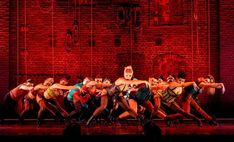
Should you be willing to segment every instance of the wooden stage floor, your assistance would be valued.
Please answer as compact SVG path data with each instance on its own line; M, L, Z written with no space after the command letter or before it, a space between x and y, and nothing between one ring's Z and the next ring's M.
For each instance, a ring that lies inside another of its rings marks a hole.
M191 120L184 120L184 122L170 127L166 126L165 121L161 120L154 120L155 124L157 124L161 130L162 134L162 137L170 139L172 141L185 141L189 142L198 138L202 138L204 140L208 138L216 139L220 139L222 142L230 137L234 142L234 119L218 119L219 126L209 126L205 121L202 127L197 126L195 122ZM25 124L21 125L17 120L13 119L11 120L5 120L4 124L0 124L0 134L1 138L6 138L5 140L9 141L13 138L31 138L37 140L39 140L34 138L52 137L60 139L63 135L63 131L65 127L65 124L61 122L55 122L52 120L45 120L42 125L38 128L36 123L36 119L26 119ZM90 137L94 138L98 141L96 138L102 138L101 142L102 141L106 141L110 142L108 138L114 139L114 141L123 137L124 140L132 139L130 138L133 137L138 140L144 138L144 130L140 123L134 120L128 120L120 123L108 124L101 122L100 124L94 123L90 127L86 127L84 122L80 123L81 129L81 137L85 137L87 141ZM192 139L189 141L187 141L186 138ZM1 141L5 139L0 139Z

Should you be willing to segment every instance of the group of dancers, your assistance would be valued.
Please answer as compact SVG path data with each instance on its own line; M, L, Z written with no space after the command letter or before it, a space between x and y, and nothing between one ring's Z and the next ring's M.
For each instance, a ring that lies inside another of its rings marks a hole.
M65 122L78 121L85 121L87 126L91 126L95 119L96 123L100 117L109 122L114 122L130 118L136 119L142 122L153 119L155 117L163 119L169 127L179 120L183 120L185 118L193 119L200 126L202 126L201 116L210 125L218 125L216 119L206 112L201 106L198 96L200 94L207 94L211 95L215 93L215 90L219 90L224 95L225 88L223 83L216 83L213 76L209 75L206 77L200 77L194 82L186 82L184 72L179 72L177 76L170 75L165 79L162 77L151 77L147 80L139 80L133 77L134 72L131 65L124 68L124 77L120 77L113 83L108 79L97 78L93 79L89 77L84 78L82 81L72 86L68 86L69 80L65 78L60 79L59 83L55 83L53 78L48 78L42 83L34 85L31 79L19 85L7 93L4 97L3 103L0 109L0 119L3 124L6 116L7 112L15 110L19 103L17 102L23 102L23 107L22 111L18 113L20 122L23 124L26 116L30 109L36 108L31 105L38 105L39 109L37 115L38 123L38 127L41 125L45 117L45 111L49 112L55 120L60 120ZM192 113L190 108L191 108L197 113ZM60 101L61 96L64 101ZM171 108L171 112L166 111Z

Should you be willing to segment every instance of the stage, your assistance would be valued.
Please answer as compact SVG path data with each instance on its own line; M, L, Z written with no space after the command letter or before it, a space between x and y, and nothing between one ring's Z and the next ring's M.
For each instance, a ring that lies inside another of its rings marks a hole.
M187 119L183 121L183 123L178 124L168 127L163 120L157 119L153 121L158 125L161 130L161 136L158 140L160 139L164 141L188 141L189 138L190 141L211 140L216 140L225 141L230 138L232 139L234 134L234 119L218 119L219 125L217 126L210 126L204 121L203 126L199 127L194 121ZM5 120L4 124L0 124L0 133L2 140L10 141L15 139L19 140L24 139L37 141L49 140L50 138L54 140L64 140L63 131L66 125L61 122L56 122L50 119L45 120L41 126L37 127L36 119L26 119L23 125L19 123L17 119L8 119L10 120ZM103 121L97 123L93 123L90 127L86 127L84 122L80 122L81 130L81 136L77 136L75 139L81 139L87 141L95 139L95 141L119 141L131 139L135 141L139 141L146 140L147 136L144 136L144 130L140 123L134 120L129 120L116 123L112 124L108 124Z

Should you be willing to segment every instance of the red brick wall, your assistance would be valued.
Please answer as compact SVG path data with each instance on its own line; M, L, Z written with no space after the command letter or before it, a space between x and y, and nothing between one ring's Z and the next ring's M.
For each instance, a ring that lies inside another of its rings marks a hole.
M234 22L234 3L228 0L222 0L224 1L220 1L220 10L219 8L220 14L220 78L222 82L224 82L227 89L227 91L225 95L223 97L222 101L227 104L231 104L226 106L234 105L233 104L234 99L232 89L233 91L234 85L233 81L234 77L234 68L233 64L234 58L234 40L233 42L234 28L233 26Z
M93 15L92 34L95 40L95 45L92 49L88 45L88 39L91 34L91 19L90 6L84 5L80 7L80 33L79 37L80 41L70 53L65 52L64 45L66 30L72 28L74 13L74 7L71 6L72 1L68 3L60 1L54 1L54 16L53 14L55 42L54 52L54 64L53 64L52 49L50 45L50 38L52 34L52 20L51 11L45 8L40 7L38 1L27 1L26 20L28 27L26 34L26 45L27 51L24 51L25 45L25 32L20 30L19 33L19 68L18 72L25 75L27 66L27 74L53 74L53 66L55 74L71 74L73 78L77 75L86 76L90 76L92 71L92 76L100 75L109 77L115 79L122 74L122 65L124 61L128 61L127 65L132 63L138 78L146 78L152 75L160 75L163 70L167 70L165 74L173 72L174 68L167 65L171 63L161 65L157 64L159 62L157 57L165 61L173 63L171 59L171 54L176 54L173 58L177 58L186 64L182 68L187 71L188 79L192 79L192 69L194 79L199 76L208 74L208 59L207 14L207 6L205 0L199 0L198 13L198 27L196 21L193 22L193 48L191 47L192 43L191 6L191 2L184 1L183 6L184 24L179 25L153 26L151 21L149 26L149 21L153 8L153 0L149 3L145 1L141 0L140 3L141 16L140 14L141 29L129 31L129 27L120 28L117 22L117 2L112 4L99 4L93 7ZM25 19L24 2L20 0L19 29L24 26ZM114 42L116 34L121 37L121 47L115 47ZM212 3L211 17L217 17L216 6ZM159 34L162 39L162 45L156 47L155 40ZM12 29L15 29L15 10L13 7L12 12ZM16 74L16 59L11 62L13 74ZM212 51L216 54L218 48L216 44L211 44ZM211 72L217 76L217 65L215 64ZM13 50L10 58L15 59L17 54ZM213 39L217 39L217 33L212 33ZM137 40L134 42L134 34L137 34ZM77 17L79 17L79 9L77 6ZM12 30L11 34L15 35L16 30ZM217 29L216 24L211 28ZM192 52L194 57L192 64ZM12 42L17 39L11 38ZM13 0L12 5L16 4ZM161 69L157 70L158 67L162 67ZM151 8L151 14L148 13Z
M132 64L137 78L146 79L150 76L166 75L170 73L175 74L180 70L186 71L188 80L195 79L200 76L206 76L209 72L219 79L219 53L218 2L215 0L211 0L209 12L207 0L198 0L198 7L192 7L191 1L184 1L179 10L182 11L183 20L179 22L175 19L169 19L178 25L169 24L157 26L153 26L152 18L153 20L154 1L140 0L138 4L140 5L140 20L141 24L140 28L135 29L128 26L122 27L118 24L117 11L119 2L124 2L124 0L114 1L111 3L107 0L93 6L92 23L91 27L91 5L82 5L76 8L77 13L76 16L79 21L79 44L75 44L71 52L66 52L64 47L66 34L67 29L71 29L73 24L75 7L72 6L74 1L70 0L66 1L54 0L53 17L53 33L55 41L54 48L51 47L52 27L52 16L51 3L46 2L42 3L38 0L27 1L26 6L26 12L24 1L20 1L12 0L10 5L11 9L10 14L10 44L9 48L10 70L10 88L14 87L16 84L25 80L27 76L34 79L37 84L47 77L55 74L56 80L67 74L71 75L73 82L78 75L80 77L101 75L103 77L108 77L113 80L122 75L123 66ZM95 46L90 48L88 42L92 34L95 40ZM190 18L195 16L191 13L192 9L198 10L197 22L193 17L193 23ZM122 44L118 47L115 46L116 37L120 37ZM209 44L208 31L210 31L210 47ZM161 39L161 45L154 42ZM210 68L209 65L209 50L211 55L210 62ZM18 14L18 25L17 22L17 12ZM4 40L8 44L8 39ZM4 64L8 64L7 60ZM180 16L175 18L182 18ZM26 21L26 27L24 26Z
M9 0L3 0L5 1L0 1L0 37L0 81L0 94L4 94L8 91L9 71L9 48L8 50L9 44Z

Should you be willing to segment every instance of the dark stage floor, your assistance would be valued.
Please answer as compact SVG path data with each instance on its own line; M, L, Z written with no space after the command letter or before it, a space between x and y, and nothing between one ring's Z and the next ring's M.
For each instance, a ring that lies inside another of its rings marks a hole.
M218 119L219 125L217 126L209 126L205 121L202 127L197 126L195 122L191 120L184 120L184 122L170 127L166 126L165 121L161 120L153 120L161 129L162 133L162 137L169 139L173 141L182 140L182 141L188 138L194 140L202 137L203 141L208 138L224 140L230 138L233 140L234 132L234 119ZM18 120L14 119L10 119L5 121L5 123L0 125L0 133L1 137L9 139L17 137L17 138L33 138L35 141L35 138L49 137L58 138L58 139L63 136L63 131L65 127L65 124L61 122L55 122L52 120L45 120L42 125L38 129L35 119L27 119L24 125L19 124ZM110 137L115 140L123 138L125 140L131 139L131 136L138 140L144 139L144 130L140 123L134 120L129 120L118 123L111 124L107 124L102 121L101 120L100 124L95 123L90 127L85 127L85 122L80 124L81 126L81 137L90 138L101 138L105 141L109 141L108 138Z

